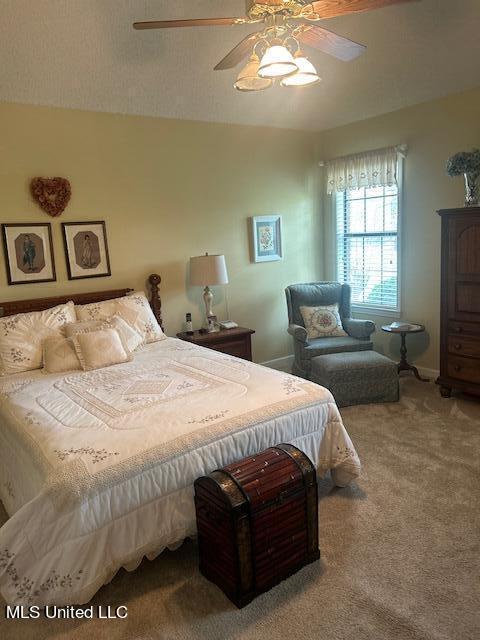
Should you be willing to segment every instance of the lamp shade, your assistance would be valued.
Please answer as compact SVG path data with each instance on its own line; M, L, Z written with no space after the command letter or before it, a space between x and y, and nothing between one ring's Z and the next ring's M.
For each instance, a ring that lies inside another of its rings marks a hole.
M258 75L263 78L274 78L287 76L294 73L299 69L292 55L285 46L277 44L269 47L263 56L259 66Z
M264 90L272 86L273 80L269 78L262 78L258 76L258 71L260 62L258 57L254 52L245 67L240 72L234 85L237 90L246 92L251 91L257 91Z
M228 284L228 275L224 255L213 255L205 254L205 255L190 258L190 285L202 286Z
M281 81L281 86L286 87L295 87L310 86L317 83L321 80L314 66L305 56L302 51L298 51L295 56L294 60L298 67L298 71L295 73L285 78Z

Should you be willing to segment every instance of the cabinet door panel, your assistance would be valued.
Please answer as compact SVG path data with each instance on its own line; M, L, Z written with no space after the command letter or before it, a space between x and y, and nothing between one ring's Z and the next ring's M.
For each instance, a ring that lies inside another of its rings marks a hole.
M447 261L448 313L449 320L480 322L480 214L467 212L444 221L448 224L448 256L444 257Z

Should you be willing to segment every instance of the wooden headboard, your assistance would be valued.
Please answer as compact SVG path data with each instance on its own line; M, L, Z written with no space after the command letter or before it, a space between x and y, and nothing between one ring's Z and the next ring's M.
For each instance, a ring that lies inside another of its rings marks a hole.
M125 296L134 290L130 288L119 289L86 293L69 294L60 296L39 298L34 299L0 302L0 317L8 316L26 312L40 311L71 301L79 305L87 304ZM150 304L153 312L159 324L163 330L163 325L161 311L161 302L159 288L161 277L156 274L151 274L148 279L150 290Z

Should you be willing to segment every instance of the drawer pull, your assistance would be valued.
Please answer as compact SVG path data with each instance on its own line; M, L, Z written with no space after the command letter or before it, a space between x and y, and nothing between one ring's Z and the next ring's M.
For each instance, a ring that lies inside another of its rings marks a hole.
M457 364L453 366L454 370L455 371L459 372L461 370L461 366Z
M454 346L454 347L456 350L460 350L461 349L461 345L460 343L456 343Z
M457 333L461 333L463 330L463 328L459 326L457 326L456 328L455 326L455 330Z

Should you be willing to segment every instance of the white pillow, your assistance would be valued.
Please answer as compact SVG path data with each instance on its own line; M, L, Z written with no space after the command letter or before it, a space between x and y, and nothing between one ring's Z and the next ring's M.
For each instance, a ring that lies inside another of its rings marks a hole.
M124 344L118 332L112 328L102 328L100 329L76 334L71 339L73 342L77 355L83 370L87 371L123 363L132 360L131 354Z
M313 339L321 337L335 337L346 336L347 334L343 329L339 313L338 304L333 305L312 307L300 306L300 310L304 323L308 339Z
M119 315L142 336L145 342L149 343L161 340L166 337L160 327L154 315L146 296L143 292L135 292L133 294L123 297L85 305L80 305L76 306L77 317L79 321L96 320L106 320L115 315Z
M0 375L12 374L41 368L43 359L42 343L45 339L54 337L59 338L64 337L64 328L66 324L76 320L73 301L43 311L24 313L0 318Z
M106 321L106 324L117 330L124 344L130 352L132 352L145 343L144 337L135 329L123 319L121 315L117 314Z
M70 338L49 338L43 342L43 351L44 373L61 373L69 371L80 370L82 368L75 349L73 342Z

